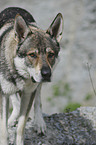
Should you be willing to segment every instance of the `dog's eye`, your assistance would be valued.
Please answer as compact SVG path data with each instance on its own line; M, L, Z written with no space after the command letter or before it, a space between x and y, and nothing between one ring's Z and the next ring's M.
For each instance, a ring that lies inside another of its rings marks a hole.
M33 58L37 58L37 57L36 53L30 53L29 56Z
M51 52L48 54L48 58L52 58L56 55L55 54Z

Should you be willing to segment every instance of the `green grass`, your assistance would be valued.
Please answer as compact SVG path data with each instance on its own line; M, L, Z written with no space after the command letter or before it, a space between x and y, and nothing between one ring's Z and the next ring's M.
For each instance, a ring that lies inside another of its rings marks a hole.
M64 108L63 112L66 113L74 111L82 105L78 103L70 103Z
M49 102L53 101L52 100L52 97L48 97L47 100Z
M54 96L58 96L62 93L60 93L60 89L59 85L54 85L53 88L53 94Z
M93 94L89 93L85 96L85 101L87 101L91 100L93 96L91 95Z
M71 91L70 84L66 82L67 83L62 83L64 82L60 81L55 85L53 87L53 97L62 96L66 96L68 98L69 97L70 98L72 90Z

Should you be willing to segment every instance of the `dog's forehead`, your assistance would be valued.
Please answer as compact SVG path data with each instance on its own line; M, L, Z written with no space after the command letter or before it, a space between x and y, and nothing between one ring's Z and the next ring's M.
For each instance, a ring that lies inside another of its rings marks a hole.
M46 50L48 50L53 49L53 51L56 46L57 48L57 44L56 40L52 39L51 36L44 31L42 30L38 30L38 29L34 31L31 32L33 32L31 37L30 40L31 45L33 49L36 49L40 52L46 52Z

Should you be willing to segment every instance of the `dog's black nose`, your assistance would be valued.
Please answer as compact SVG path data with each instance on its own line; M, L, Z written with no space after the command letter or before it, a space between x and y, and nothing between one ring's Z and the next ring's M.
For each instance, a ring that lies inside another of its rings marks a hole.
M41 80L46 81L50 81L51 75L51 70L49 66L43 66L41 70L41 74L43 79Z

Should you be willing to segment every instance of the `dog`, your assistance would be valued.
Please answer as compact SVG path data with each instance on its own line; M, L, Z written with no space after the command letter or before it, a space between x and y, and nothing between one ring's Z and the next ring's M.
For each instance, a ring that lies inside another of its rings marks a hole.
M0 145L9 145L8 136L8 123L10 124L17 118L19 113L18 126L16 132L16 138L13 144L20 145L24 145L24 130L30 109L32 105L34 99L35 99L34 106L34 119L36 128L39 133L42 132L44 133L46 130L46 126L44 120L42 116L42 109L41 104L40 93L41 87L43 82L50 82L52 74L60 49L59 43L62 37L63 25L63 17L61 13L58 13L49 27L46 31L40 29L37 25L34 18L30 13L23 9L18 7L10 7L3 10L0 14ZM12 100L13 106L13 111L11 115L8 120L9 104L9 96ZM19 100L19 95L22 100ZM20 110L18 109L20 105Z

